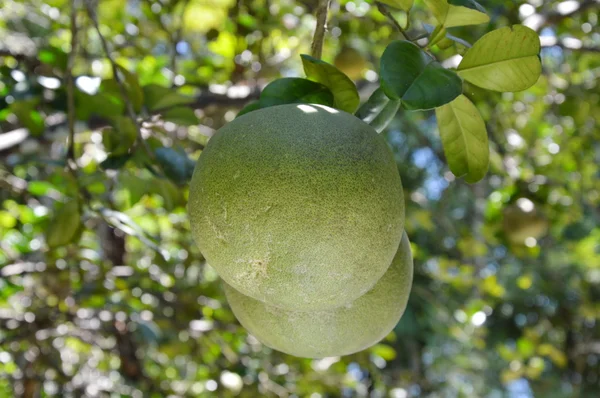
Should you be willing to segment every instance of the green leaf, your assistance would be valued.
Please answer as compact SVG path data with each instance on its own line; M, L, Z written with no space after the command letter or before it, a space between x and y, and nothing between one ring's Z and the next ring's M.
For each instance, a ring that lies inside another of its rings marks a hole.
M131 157L131 154L124 154L122 155L110 155L103 161L99 165L101 169L106 170L117 170L123 167L126 163Z
M334 100L334 107L352 114L357 109L360 102L359 94L352 80L334 66L323 61L305 54L301 55L305 73L309 79L320 83L329 88L333 94Z
M355 116L360 119L367 123L372 122L377 116L385 107L389 102L390 100L381 87L380 87L375 90L364 104L356 111Z
M452 71L445 69L430 56L414 44L407 41L394 41L388 45L381 58L381 85L387 96L397 100L401 99L403 107L410 110L418 110L431 109L448 103L462 93L462 80Z
M77 236L81 226L81 210L77 200L70 200L59 209L51 220L49 226L46 231L46 241L49 247L51 248L68 244Z
M387 5L392 7L400 9L404 11L408 11L412 8L414 0L380 0L379 2Z
M130 217L124 213L106 208L102 208L100 211L102 215L109 224L119 229L128 235L136 237L143 243L150 248L161 254L162 257L167 258L169 253L165 250L160 248L154 240L148 236L140 226Z
M194 110L188 107L175 107L167 110L162 113L163 120L168 121L175 123L179 125L185 126L198 125L199 121L198 117L195 115Z
M540 41L537 33L527 27L520 25L515 25L495 30L483 36L467 51L458 67L458 74L466 80L480 87L491 90L504 92L511 91L511 92L524 90L536 83L541 73L541 63L539 55L540 49Z
M320 104L330 106L334 106L334 96L328 87L320 83L302 78L282 78L273 81L264 88L260 96L259 104L261 108L277 105L295 103L307 103Z
M24 100L14 102L9 106L10 110L14 113L22 126L28 129L33 136L39 136L45 131L45 124L43 119L39 112L35 109L40 101L37 97L32 99Z
M489 22L489 18L482 6L473 0L424 0L429 9L431 10L438 22L446 28L460 26L475 25Z
M457 177L465 176L465 180L469 183L477 182L485 176L489 163L489 149L487 133L483 119L474 104L465 95L461 95L452 102L436 109L437 121L445 154L451 171Z
M27 186L28 192L32 194L37 196L41 196L45 195L49 192L57 190L55 186L51 183L46 181L30 181Z
M401 104L401 100L391 100L374 119L369 124L380 134L389 124L393 119L397 113L399 109Z
M144 102L144 93L139 83L137 75L129 71L125 68L119 65L118 64L118 69L124 78L124 83L129 100L132 104L136 112L140 111Z
M156 158L165 174L170 179L177 184L186 184L191 178L195 165L193 161L189 159L187 155L184 151L163 147L155 150Z
M439 25L435 27L435 29L431 32L429 32L430 34L428 45L430 47L436 44L442 40L445 39L446 34L446 30L444 26L443 25Z
M107 151L114 155L121 155L127 153L134 144L138 134L137 127L129 117L120 115L115 117L114 128L107 128L102 131L102 142Z
M190 104L194 102L194 98L180 94L173 88L169 88L155 84L151 84L143 87L145 106L151 111L155 111L160 109L182 105Z
M355 116L372 126L377 132L383 131L395 116L402 102L398 100L390 100L381 87L376 89L366 102L361 106L355 114Z
M119 73L121 74L121 82L124 86L127 97L136 112L140 111L143 104L144 94L139 84L137 76L124 68L125 67L118 66ZM120 102L124 104L125 103L119 83L113 78L102 81L100 88L100 93L115 97Z
M371 352L376 355L377 355L387 361L390 361L396 358L396 351L390 346L382 344L377 344L371 348Z
M76 111L76 117L80 120L88 121L92 115L96 115L113 120L117 117L123 114L124 108L124 102L120 96L113 93L100 92L94 95L88 94L77 89L75 93Z
M41 63L47 64L55 67L62 71L66 70L67 66L68 59L68 55L62 50L58 48L54 47L48 47L40 50L37 55L38 59Z
M259 101L255 101L250 103L240 110L236 116L236 118L241 116L247 113L257 110L261 108Z
M465 47L469 48L473 46L465 40L455 36L449 33L444 29L444 36L438 39L434 40L433 37L437 35L437 31L441 30L442 24L435 27L429 24L423 24L424 29L431 35L429 45L430 47L436 44L439 48L444 49L450 47L452 42L458 43ZM434 31L436 34L434 35Z

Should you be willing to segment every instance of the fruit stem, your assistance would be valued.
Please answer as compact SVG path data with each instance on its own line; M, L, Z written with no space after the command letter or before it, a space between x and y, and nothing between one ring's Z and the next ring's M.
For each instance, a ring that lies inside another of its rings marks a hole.
M329 10L330 0L319 0L316 10L316 26L312 44L311 49L311 56L314 58L321 59L324 39L326 27L328 10Z
M394 17L390 11L384 4L380 2L376 2L378 9L380 12L382 14L390 20L390 21L403 37L404 39L413 42L411 41L415 41L409 37L406 32ZM407 22L407 26L408 28L408 24ZM408 17L408 12L407 15Z

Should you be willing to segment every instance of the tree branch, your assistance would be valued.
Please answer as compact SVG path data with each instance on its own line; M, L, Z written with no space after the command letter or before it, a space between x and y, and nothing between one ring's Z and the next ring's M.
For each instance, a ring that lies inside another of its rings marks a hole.
M319 59L321 58L325 33L326 30L327 16L329 8L330 0L320 0L316 10L316 26L311 47L311 53L312 57Z
M148 156L153 160L155 157L147 142L143 138L141 134L141 127L137 119L136 113L129 97L125 86L119 74L119 66L113 58L105 38L100 31L98 20L96 15L89 0L85 0L87 11L101 42L102 47L111 66L114 78L119 88L122 97L125 103L127 112L128 115L136 127L138 133L137 136L137 140Z
M71 48L68 56L66 73L67 85L67 105L68 127L69 134L67 156L67 165L70 167L76 167L75 158L75 117L74 82L73 69L77 51L78 42L77 41L78 32L77 21L77 0L71 0L71 17L70 15Z
M394 17L386 6L386 5L380 2L376 2L378 9L382 15L383 14L389 20L400 33L403 37L404 39L412 42L413 40L408 36L406 32Z

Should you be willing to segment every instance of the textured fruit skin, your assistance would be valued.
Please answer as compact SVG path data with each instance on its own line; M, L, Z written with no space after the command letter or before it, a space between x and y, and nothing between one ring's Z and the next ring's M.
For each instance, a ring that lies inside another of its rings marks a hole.
M348 355L362 350L376 343L389 334L398 322L405 310L411 288L413 275L413 262L408 237L404 234L396 255L389 269L371 290L350 304L335 309L320 311L290 311L271 306L243 295L225 283L225 292L231 308L242 325L262 343L272 348L298 357L315 358Z
M287 309L323 309L334 308L352 301L369 290L386 271L400 242L404 223L404 201L400 178L394 158L384 139L368 125L350 114L320 105L292 104L266 108L245 114L220 129L211 139L199 159L191 182L188 208L192 232L204 256L224 280L245 295Z

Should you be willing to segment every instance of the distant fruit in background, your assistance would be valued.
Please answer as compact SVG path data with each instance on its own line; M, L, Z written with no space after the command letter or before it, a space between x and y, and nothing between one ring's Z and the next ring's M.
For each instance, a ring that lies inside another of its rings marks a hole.
M528 237L537 240L547 233L549 225L546 219L532 201L526 198L519 198L515 203L508 206L504 209L502 226L506 237L512 244L528 245Z
M334 60L334 65L346 75L353 80L357 80L363 77L363 74L367 67L367 62L364 56L359 51L352 47L344 46L336 56Z
M274 349L299 357L314 358L347 355L363 350L377 343L393 330L403 314L406 307L411 289L413 274L413 262L410 243L405 232L396 253L388 270L371 290L351 303L334 309L321 311L291 311L278 308L243 295L228 285L224 285L228 301L235 315L242 325L262 343Z

